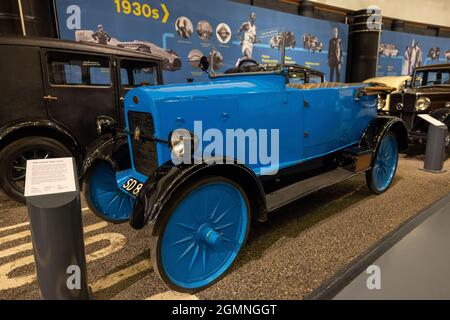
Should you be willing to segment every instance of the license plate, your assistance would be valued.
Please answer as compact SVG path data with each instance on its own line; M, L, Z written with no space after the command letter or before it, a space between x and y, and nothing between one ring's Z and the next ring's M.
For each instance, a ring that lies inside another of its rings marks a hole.
M137 197L142 188L144 184L133 178L131 178L127 180L127 182L122 185L122 188L127 192Z

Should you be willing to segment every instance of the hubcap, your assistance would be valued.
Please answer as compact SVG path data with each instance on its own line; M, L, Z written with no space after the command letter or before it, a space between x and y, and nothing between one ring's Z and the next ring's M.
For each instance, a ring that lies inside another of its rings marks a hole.
M244 242L248 223L247 218L247 205L240 191L229 183L215 182L201 186L190 193L178 204L168 221L162 235L162 241L160 251L162 266L167 277L172 282L178 286L191 289L199 288L207 285L222 275L230 266L235 259Z
M198 234L199 240L213 246L217 244L219 241L222 234L218 232L211 227L207 224L205 224L200 227L197 232Z

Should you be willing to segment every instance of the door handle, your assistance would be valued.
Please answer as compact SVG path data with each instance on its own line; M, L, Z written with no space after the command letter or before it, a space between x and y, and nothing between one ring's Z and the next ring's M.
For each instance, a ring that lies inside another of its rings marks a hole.
M56 97L49 95L47 95L43 97L44 101L50 102L54 102L58 101L58 97Z

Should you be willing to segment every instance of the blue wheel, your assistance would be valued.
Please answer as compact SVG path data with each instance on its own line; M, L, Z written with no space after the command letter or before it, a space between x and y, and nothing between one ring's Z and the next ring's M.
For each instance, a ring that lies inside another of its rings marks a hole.
M371 191L376 194L384 193L391 185L397 169L398 161L398 143L395 135L391 133L387 133L382 139L378 148L376 151L371 170L367 172L366 177L367 183Z
M229 269L235 260L245 241L248 233L250 222L250 208L246 194L237 184L230 180L220 177L211 177L202 179L175 195L170 205L163 211L153 230L151 255L154 269L163 281L172 289L183 292L195 292L209 286L221 278Z
M135 199L125 193L118 188L114 168L107 161L101 161L96 163L95 163L88 173L85 188L85 195L89 208L100 218L106 221L114 223L122 223L128 220L133 208Z

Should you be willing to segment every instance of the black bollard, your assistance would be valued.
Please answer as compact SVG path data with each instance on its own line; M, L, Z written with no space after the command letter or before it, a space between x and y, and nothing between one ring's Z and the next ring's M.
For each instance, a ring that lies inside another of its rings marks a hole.
M89 300L89 291L88 287L81 208L80 195L75 165L73 160L73 172L76 183L75 191L45 195L27 196L26 198L31 228L33 246L37 277L40 295L43 300ZM27 182L31 180L27 174Z
M448 130L446 125L428 116L421 115L420 117L427 121L429 125L426 150L424 168L425 171L433 173L440 173L444 172L443 169L445 157L445 140Z

